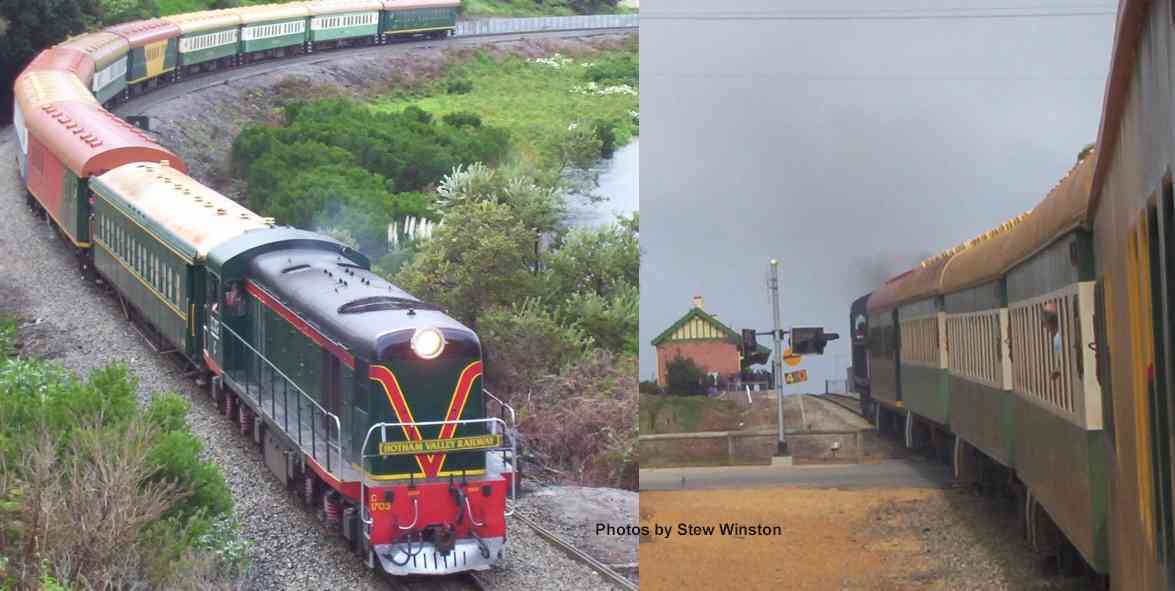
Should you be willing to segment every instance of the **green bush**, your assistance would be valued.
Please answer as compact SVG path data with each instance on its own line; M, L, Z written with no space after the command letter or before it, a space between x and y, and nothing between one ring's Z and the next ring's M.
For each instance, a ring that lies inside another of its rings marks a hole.
M573 294L559 308L562 317L580 328L595 341L598 346L610 351L636 355L638 347L637 340L639 321L639 291L635 285L626 285L613 295L605 296L590 292Z
M476 128L481 127L482 123L481 118L475 114L467 112L453 112L445 115L442 119L448 125L455 127L467 126Z
M639 219L635 213L632 217L622 217L614 224L600 228L577 228L568 232L557 247L550 252L545 262L547 278L555 299L564 300L578 293L594 293L609 299L629 287L638 287L640 264Z
M186 422L186 416L190 409L190 404L184 397L171 393L162 393L151 400L145 415L148 422L163 432L184 431L188 429Z
M638 391L642 394L660 394L660 388L656 381L649 380L643 380L639 382Z
M456 167L475 162L497 163L509 152L510 142L506 131L483 125L475 114L453 113L442 125L435 122L430 114L412 105L397 113L378 113L349 100L333 99L313 102L294 102L285 107L284 127L249 126L234 141L231 154L233 172L247 180L247 206L289 225L318 230L330 228L352 235L362 250L378 258L386 248L386 230L391 221L408 216L429 217L432 196L427 192Z
M446 93L454 95L469 94L473 89L473 84L471 81L464 79L456 79L450 80L446 83Z
M584 74L585 78L602 85L625 84L636 86L639 82L639 57L635 54L618 54L604 57L597 60L585 69Z
M513 306L491 308L479 318L479 335L482 341L487 370L487 380L494 388L505 392L530 386L541 376L558 373L567 366L582 358L593 342L579 327L560 321L538 301L532 299Z
M157 467L156 479L176 481L191 493L186 500L169 511L167 515L189 517L196 514L217 516L229 513L232 507L232 498L224 477L216 466L199 458L203 447L199 440L186 429L162 433L149 454L150 461Z
M429 113L413 105L404 109L403 115L423 124L428 124L432 122L432 115Z
M692 359L683 357L679 354L667 363L667 380L670 392L679 395L697 395L704 394L704 387L705 369L696 364Z
M0 362L6 359L16 356L19 336L17 321L13 318L0 314Z
M160 9L156 0L99 0L98 2L101 12L102 24L110 25L154 18L160 16Z
M600 142L600 155L604 158L611 158L615 151L617 140L615 123L602 120L598 120L593 123L593 128L595 136Z

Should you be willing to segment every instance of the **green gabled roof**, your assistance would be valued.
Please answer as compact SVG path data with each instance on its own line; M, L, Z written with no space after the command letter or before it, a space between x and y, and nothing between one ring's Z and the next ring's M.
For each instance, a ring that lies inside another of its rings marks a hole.
M695 318L699 318L711 324L724 334L726 338L720 339L738 344L741 340L740 334L722 323L715 317L694 306L682 317L651 341L652 346L657 346L669 339L674 332ZM762 345L756 344L756 353L770 353L770 349Z

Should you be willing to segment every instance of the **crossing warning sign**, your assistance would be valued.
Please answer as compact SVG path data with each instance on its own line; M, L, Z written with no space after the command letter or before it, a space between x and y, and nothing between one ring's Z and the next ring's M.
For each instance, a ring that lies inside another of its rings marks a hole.
M808 378L806 370L797 370L799 371L788 372L784 374L786 384L793 384L807 381Z

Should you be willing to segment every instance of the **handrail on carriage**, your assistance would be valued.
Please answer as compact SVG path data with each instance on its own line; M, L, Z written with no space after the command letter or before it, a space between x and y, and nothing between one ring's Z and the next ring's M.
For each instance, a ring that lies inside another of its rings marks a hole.
M326 439L325 469L330 473L332 469L341 470L344 465L342 454L341 437L341 422L338 416L328 411L298 386L296 382L274 365L268 358L253 347L242 337L222 321L217 323L217 329L227 330L230 336L268 366L272 374L279 376L283 380L282 421L277 418L277 397L271 381L269 409L263 402L263 391L258 368L257 394L254 398L247 381L242 384L245 395L256 402L256 407L276 425L289 435L291 440L298 445L301 451L318 461L317 447L318 443L317 430L314 426L315 412L323 415L333 421L334 427L333 445L331 434L327 428ZM296 439L291 433L289 422L289 400L285 394L291 386L301 399L312 405L309 448L304 441L301 403L299 403L296 419L297 429ZM222 373L228 380L241 384L232 376L231 371L227 370ZM332 447L337 457L337 464L332 465L331 458Z
M383 456L378 453L365 453L371 440L372 434L379 430L381 443L387 441L387 428L394 428L430 426L480 424L489 423L492 427L500 424L504 431L507 426L506 420L495 417L487 417L479 419L467 419L436 421L402 422L382 422L373 424L366 433L361 450L360 458L362 465L364 476L360 481L360 520L367 525L371 525L373 521L366 507L367 499L367 459ZM502 446L486 449L475 449L447 451L442 453L491 453L498 452L504 454L509 450L511 462L517 462L517 453L515 437L509 437L509 446ZM517 496L516 490L517 478L511 478L509 495L505 515L510 517L514 512L514 506Z

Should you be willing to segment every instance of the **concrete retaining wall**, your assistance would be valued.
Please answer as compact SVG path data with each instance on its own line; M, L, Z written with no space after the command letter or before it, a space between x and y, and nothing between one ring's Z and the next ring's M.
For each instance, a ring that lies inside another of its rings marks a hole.
M868 448L868 443L864 441L868 430L856 431L813 431L790 433L784 435L794 464L829 463L859 463L865 459L863 450Z
M639 437L639 455L641 468L655 468L689 466L745 465L770 464L777 447L777 434L775 430L707 432L646 435Z

